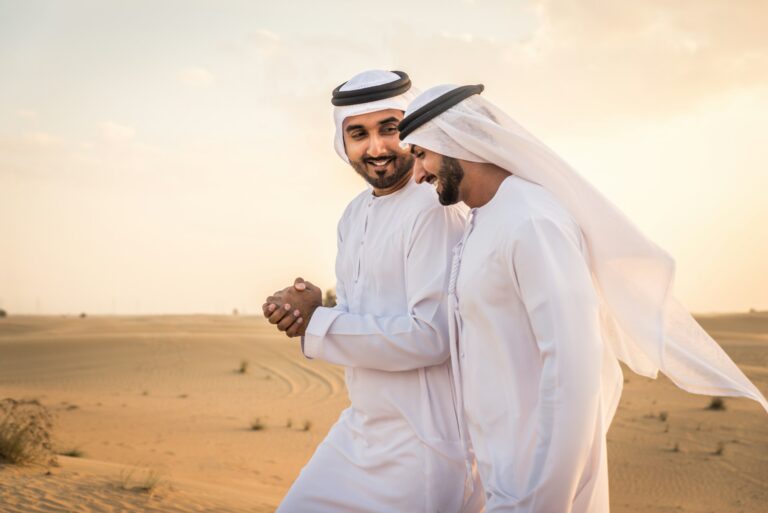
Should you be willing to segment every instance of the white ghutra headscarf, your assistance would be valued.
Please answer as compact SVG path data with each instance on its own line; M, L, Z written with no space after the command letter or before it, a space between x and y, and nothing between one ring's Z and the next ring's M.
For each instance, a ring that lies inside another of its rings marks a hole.
M466 95L447 109L445 100L469 86L440 85L427 90L412 102L400 127L403 144L414 144L446 156L474 162L492 163L546 189L557 198L576 220L588 244L591 270L595 287L601 300L601 320L603 340L618 358L638 374L655 378L659 370L669 377L677 386L689 392L713 396L742 396L758 401L768 412L768 402L723 350L699 325L690 314L671 294L675 265L673 258L649 239L615 206L556 154L497 107L477 94ZM619 397L609 399L609 418L614 413Z
M390 109L405 111L409 103L415 98L419 91L410 86L410 81L405 73L380 70L369 70L356 75L348 81L336 88L334 92L334 100L333 115L335 126L334 148L338 154L345 162L349 163L344 144L342 127L345 118L378 111ZM405 91L395 95L367 102L365 91L374 90L373 97L387 95L386 91L376 93L376 89L394 83L403 83L399 90L406 89ZM337 105L336 97L340 93L362 92L358 99L350 98L345 105ZM408 82L404 83L403 75ZM351 103L361 101L361 103Z

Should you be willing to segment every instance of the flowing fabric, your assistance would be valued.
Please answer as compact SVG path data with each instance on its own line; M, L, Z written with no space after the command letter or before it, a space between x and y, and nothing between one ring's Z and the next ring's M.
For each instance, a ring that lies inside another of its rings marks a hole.
M587 244L593 281L601 306L602 339L617 357L636 373L655 379L659 369L681 388L692 393L721 396L742 396L758 401L768 412L768 402L723 350L698 324L689 313L671 294L675 265L671 256L650 240L618 209L562 159L497 107L476 94L427 122L405 138L403 144L413 144L447 156L469 161L492 163L548 190L566 209L579 225ZM444 85L425 90L408 108L406 115L458 86ZM606 409L606 431L620 397L613 394L611 407Z

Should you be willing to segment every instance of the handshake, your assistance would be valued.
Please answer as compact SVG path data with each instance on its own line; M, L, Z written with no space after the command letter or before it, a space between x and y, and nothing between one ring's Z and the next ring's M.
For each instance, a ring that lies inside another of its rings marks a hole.
M322 306L322 292L318 287L300 278L295 279L294 284L281 290L266 298L265 302L262 306L264 316L272 324L277 325L277 329L285 333L289 337L303 336L312 315L317 307Z

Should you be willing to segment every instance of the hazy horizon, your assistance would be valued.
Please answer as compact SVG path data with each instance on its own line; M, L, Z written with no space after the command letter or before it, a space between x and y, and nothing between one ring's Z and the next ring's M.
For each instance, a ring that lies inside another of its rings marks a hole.
M113 314L258 313L264 297L301 275L324 289L333 288L336 223L345 206L365 185L333 152L330 90L354 74L370 68L403 69L421 90L439 83L484 83L485 97L503 108L575 167L677 261L676 295L695 313L768 311L768 171L764 127L768 109L768 3L756 1L705 0L672 5L661 0L640 3L515 0L392 1L382 4L375 19L356 3L278 2L69 2L0 0L0 305L11 314Z

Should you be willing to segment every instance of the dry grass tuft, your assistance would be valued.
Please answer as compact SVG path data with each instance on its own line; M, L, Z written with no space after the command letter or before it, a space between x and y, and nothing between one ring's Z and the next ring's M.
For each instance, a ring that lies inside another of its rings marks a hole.
M724 454L725 448L725 443L721 441L719 441L717 447L713 454L718 456L722 456Z
M257 417L252 421L250 426L252 430L256 431L263 430L265 427L260 418Z
M309 420L305 420L303 424L302 429L304 431L308 431L311 429L312 425L311 421Z
M71 457L75 458L79 458L84 456L84 452L77 448L74 448L67 451L62 452L58 453L63 456Z
M151 496L156 492L158 487L162 482L162 475L157 470L151 469L140 470L135 468L125 468L120 472L119 481L120 488L127 491L135 491L149 494Z
M723 398L719 397L713 397L710 402L710 403L706 409L716 411L722 411L726 410L725 402Z
M248 360L242 359L238 371L241 375L247 373L249 369L249 365L250 365Z
M47 408L43 406L36 400L16 400L8 398L0 401L0 460L15 464L23 464L40 463L46 465L56 464L56 458L52 446L51 435L53 427L52 415Z

